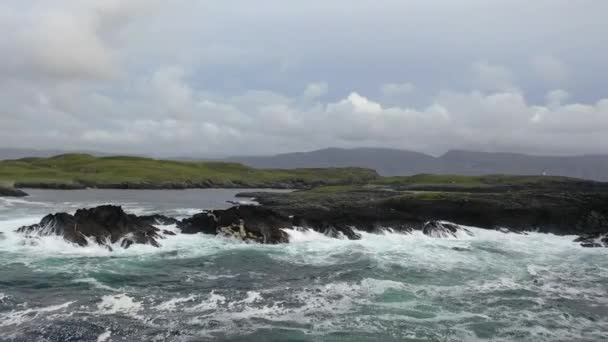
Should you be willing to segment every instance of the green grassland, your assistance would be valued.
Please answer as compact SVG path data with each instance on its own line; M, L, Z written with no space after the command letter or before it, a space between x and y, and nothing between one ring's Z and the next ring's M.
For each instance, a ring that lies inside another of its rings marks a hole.
M150 158L116 156L112 157L95 157L84 154L67 154L48 158L28 158L0 162L0 184L11 185L19 187L42 187L46 185L59 186L119 187L123 186L134 187L149 185L176 187L220 187L224 186L265 187L275 186L282 187L307 187L321 185L366 183L378 177L375 171L358 168L298 169L290 170L258 170L236 163L214 162L186 162L150 159Z
M123 156L97 157L85 154L67 154L48 158L27 158L16 160L0 161L0 185L7 187L36 187L63 188L102 187L111 188L186 188L209 187L243 187L313 189L311 195L316 195L385 189L396 191L427 192L424 196L436 198L439 192L499 192L532 189L561 189L565 191L572 190L606 188L606 184L563 177L490 175L484 176L436 175L426 174L397 177L381 177L373 170L358 168L277 169L255 169L237 163L219 162L191 162L160 160L148 158Z

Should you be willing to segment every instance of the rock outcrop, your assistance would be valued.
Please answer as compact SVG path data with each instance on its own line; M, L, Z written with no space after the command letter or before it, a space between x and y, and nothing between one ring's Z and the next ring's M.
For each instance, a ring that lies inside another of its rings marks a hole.
M0 196L9 197L24 197L29 195L27 193L23 191L18 189L1 186L0 187Z
M233 207L225 210L216 210L198 214L179 222L177 226L181 229L182 233L189 234L201 233L208 234L217 234L232 237L246 241L252 241L267 244L285 243L289 241L288 235L280 228L288 228L292 227L292 220L269 209L251 205Z
M459 233L463 233L472 237L473 233L465 228L453 223L438 221L428 221L424 226L422 230L424 234L431 237L440 238L458 237Z
M422 230L429 221L446 221L461 225L496 230L506 227L513 233L521 233L531 231L561 235L582 235L596 233L608 233L608 193L602 191L573 193L551 192L519 191L499 193L462 193L406 192L369 188L355 188L335 191L302 191L285 194L277 193L249 193L242 196L254 197L262 206L276 211L284 215L297 217L315 230L323 231L324 227L355 227L359 230L375 233L383 227L389 227L399 232L406 232L412 229Z
M83 246L87 245L91 242L110 247L120 241L121 247L127 248L133 244L147 244L155 246L159 246L158 240L163 238L159 229L134 215L126 214L120 206L105 205L89 209L78 209L74 215L63 213L51 214L44 217L39 224L21 227L16 231L31 236L45 236L54 235L63 237L67 241Z

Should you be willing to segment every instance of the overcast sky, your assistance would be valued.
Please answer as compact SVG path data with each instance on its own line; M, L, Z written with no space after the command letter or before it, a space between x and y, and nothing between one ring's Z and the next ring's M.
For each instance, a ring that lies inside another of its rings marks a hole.
M330 147L384 146L438 154L452 149L558 154L608 153L608 0L437 0L433 1L383 0L174 0L170 1L118 0L1 0L0 11L0 148L78 149L179 156L267 154Z

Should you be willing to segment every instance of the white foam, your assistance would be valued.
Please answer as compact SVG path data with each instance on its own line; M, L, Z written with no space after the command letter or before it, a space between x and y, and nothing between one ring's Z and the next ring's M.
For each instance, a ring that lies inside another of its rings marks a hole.
M124 293L123 294L102 296L100 303L97 304L97 313L106 315L115 314L121 314L137 318L141 318L138 314L142 309L143 307L141 302L136 301L131 297Z
M220 294L216 294L215 291L212 291L205 300L204 300L199 304L193 307L188 309L188 311L192 311L196 312L200 311L213 310L217 309L221 305L226 304L226 297Z
M165 311L175 311L178 307L181 304L185 303L192 302L198 297L194 295L191 295L187 297L174 298L170 300L163 302L160 304L154 307L156 310Z
M296 227L288 229L283 229L289 236L290 243L306 242L315 241L327 241L333 238L313 230L299 227Z
M98 336L97 341L98 342L104 342L108 341L111 336L111 330L106 330L106 331Z
M31 321L37 318L40 313L46 313L53 312L65 309L75 302L71 301L61 304L38 308L31 308L19 311L13 311L6 313L0 314L0 326L20 325L27 322Z

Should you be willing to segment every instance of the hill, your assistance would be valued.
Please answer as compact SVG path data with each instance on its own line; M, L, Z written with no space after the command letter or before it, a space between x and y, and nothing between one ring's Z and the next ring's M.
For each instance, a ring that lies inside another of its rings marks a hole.
M220 162L185 162L161 160L139 157L116 156L108 157L96 157L86 154L65 154L49 158L27 158L16 160L0 161L0 184L17 187L52 188L80 188L87 187L110 188L140 188L144 189L165 188L206 188L210 187L279 188L306 188L321 185L342 185L366 183L379 177L375 171L361 168L326 168L279 170L259 170L236 163Z
M55 149L53 150L30 149L24 148L0 148L0 160L11 160L15 159L36 157L39 158L46 158L58 155L72 153L83 153L92 155L97 156L106 156L110 154L96 151L88 151L84 150L74 151L68 151Z
M380 175L387 176L404 176L424 173L437 174L476 175L496 174L519 175L553 175L603 181L608 181L608 156L602 155L570 156L538 156L510 153L494 153L463 151L450 151L439 157L432 156L412 151L378 148L363 148L349 149L330 148L309 152L281 154L273 156L245 157L234 157L226 160L241 162L251 167L264 168L280 168L284 169L308 167L362 167L377 170Z

